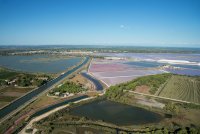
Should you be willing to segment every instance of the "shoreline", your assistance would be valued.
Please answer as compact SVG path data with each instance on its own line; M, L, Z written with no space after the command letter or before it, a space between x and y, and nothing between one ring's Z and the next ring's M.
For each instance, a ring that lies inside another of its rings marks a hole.
M1 110L13 103L17 100L18 100L23 97L27 95L32 92L36 91L38 88L34 88L36 89L32 90L24 95L18 98L14 101L11 103L10 103L2 108L0 110ZM0 122L2 122L6 120L6 119L10 117L10 115L6 117L3 117ZM75 67L71 69L72 70L81 65L85 62L84 61L86 61L86 58L85 60L81 62L80 64ZM29 101L29 103L36 99L36 97L40 96L38 95L36 95L36 96L32 98L32 99L27 102L28 103ZM72 72L70 70L66 71L65 73L70 73L70 71L73 75L73 73L77 71L78 70L74 70L74 72ZM61 76L62 78L62 75L61 75L57 77L56 78L49 81L48 82L48 83L54 80L55 80ZM23 106L17 107L20 109L28 104L24 104ZM16 111L14 111L10 113L12 115L16 113ZM52 86L47 89L47 90L51 89L53 85ZM39 88L46 85L46 84L43 85L39 87ZM43 93L42 91L42 94L46 92L45 90ZM56 83L54 85L58 83L56 81ZM77 69L79 69L78 67Z
M28 129L30 129L32 127L33 123L34 123L52 114L60 110L69 106L71 105L67 104L66 105L58 107L50 111L43 114L32 119L19 133L20 134L26 134L25 130ZM95 98L96 97L91 97L83 99L73 102L73 103L77 103L88 100Z

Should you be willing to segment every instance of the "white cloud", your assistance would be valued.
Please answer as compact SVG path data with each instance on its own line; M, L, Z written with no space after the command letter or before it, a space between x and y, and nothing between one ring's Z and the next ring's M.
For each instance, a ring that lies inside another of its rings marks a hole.
M120 28L125 28L125 26L124 25L120 25Z
M130 27L126 25L122 24L119 26L121 29L130 29Z

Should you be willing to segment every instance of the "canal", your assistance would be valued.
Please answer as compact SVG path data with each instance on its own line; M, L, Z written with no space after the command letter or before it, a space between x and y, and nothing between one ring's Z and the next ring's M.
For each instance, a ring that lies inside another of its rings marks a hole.
M95 86L97 91L103 91L103 86L102 85L98 80L91 76L86 73L82 73L80 74L89 80L94 83Z
M71 74L80 68L88 62L89 58L90 57L86 57L86 59L79 65L68 71L62 75L61 75L58 77L48 82L40 87L36 89L31 92L30 92L22 97L11 103L5 107L1 109L0 110L0 119L1 119L9 114L13 112L18 108L31 100L35 97L37 96L55 84Z

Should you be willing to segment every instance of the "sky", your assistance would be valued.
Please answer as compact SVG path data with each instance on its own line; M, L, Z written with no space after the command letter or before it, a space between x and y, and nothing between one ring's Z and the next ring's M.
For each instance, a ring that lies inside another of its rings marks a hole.
M94 45L126 45L147 46L194 47L200 47L200 0L0 0L0 45L66 45Z

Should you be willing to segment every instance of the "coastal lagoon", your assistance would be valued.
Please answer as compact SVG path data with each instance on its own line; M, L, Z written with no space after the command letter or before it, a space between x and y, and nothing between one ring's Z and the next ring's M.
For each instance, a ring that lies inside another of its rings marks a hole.
M141 60L156 61L165 59L168 60L183 60L187 61L200 63L200 54L187 54L171 53L98 53L94 55L103 56L120 57L124 57L134 59Z
M82 58L78 57L57 56L47 55L31 55L29 56L0 56L0 66L19 71L37 73L39 72L44 73L58 73L63 71L77 64L81 61Z
M149 68L158 67L164 65L163 63L152 62L144 61L134 61L130 62L126 62L124 63L133 66L131 67L145 68Z
M74 115L87 117L88 118L96 120L102 120L106 122L108 122L119 125L138 125L150 123L156 123L162 120L164 117L159 114L152 112L142 108L137 107L119 103L107 100L97 100L90 103L84 104L75 108L71 109L70 113Z
M175 74L185 75L194 76L200 76L200 65L191 65L177 64L161 63L157 62L141 61L133 61L131 62L126 62L124 63L130 65L134 68L153 68L160 67L166 65L170 65L175 68L166 68L162 70ZM176 68L177 66L177 69L174 69Z
M142 76L152 75L166 73L166 71L156 68L157 67L156 65L143 62L139 63L138 62L134 64L131 62L127 63L126 61L120 60L113 60L97 59L93 59L90 65L89 72L91 74L96 78L100 80L105 83L108 87L114 85L132 80Z
M123 63L131 66L134 68L154 68L159 67L165 65L169 65L173 67L178 67L177 69L169 68L163 70L171 73L185 75L196 76L200 76L200 54L187 54L169 53L100 53L96 55L105 56L107 56L123 58L128 59L127 61L125 60L121 60L126 62Z

